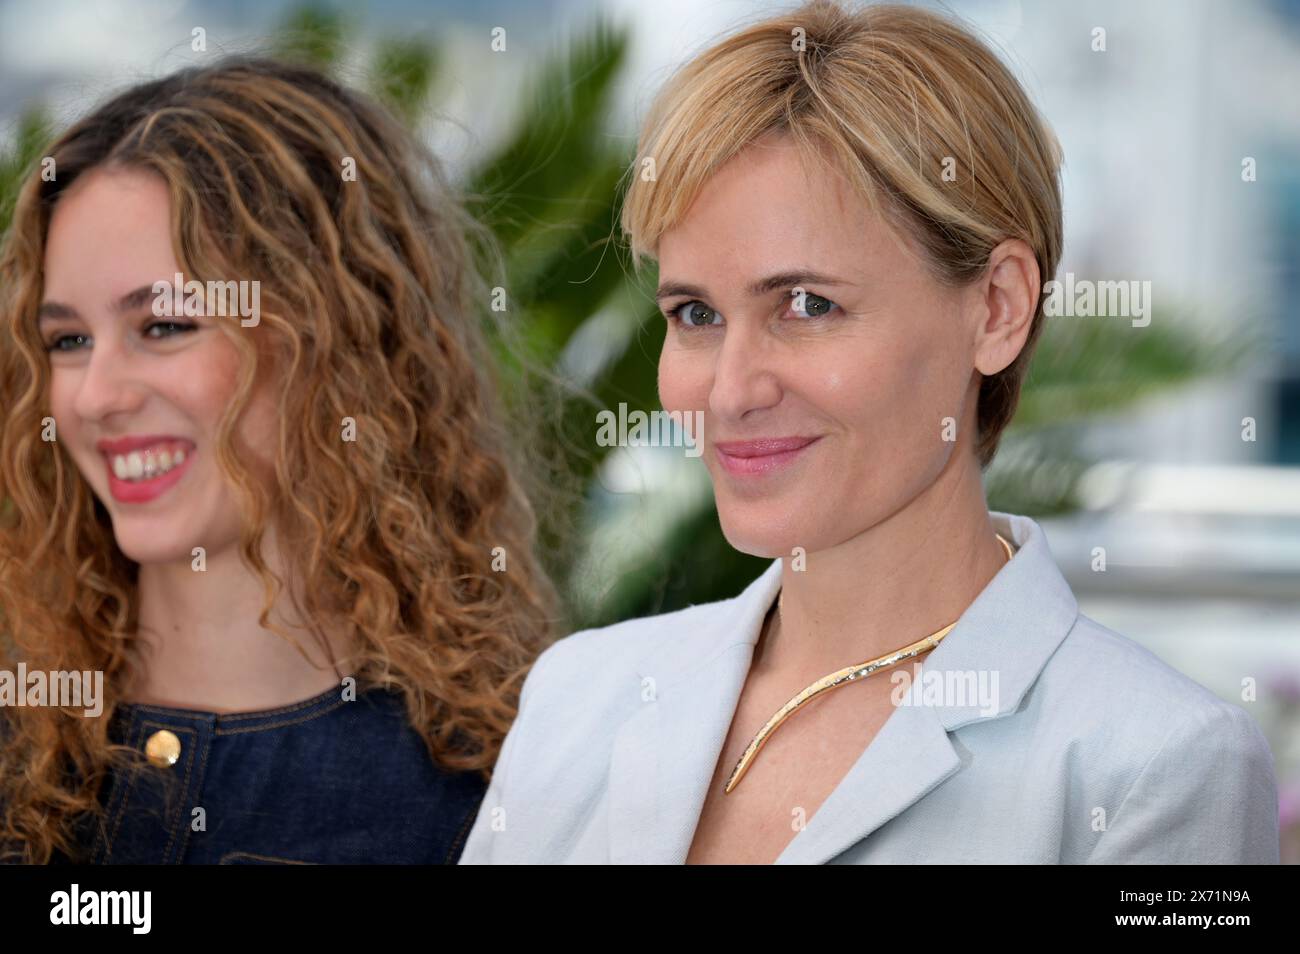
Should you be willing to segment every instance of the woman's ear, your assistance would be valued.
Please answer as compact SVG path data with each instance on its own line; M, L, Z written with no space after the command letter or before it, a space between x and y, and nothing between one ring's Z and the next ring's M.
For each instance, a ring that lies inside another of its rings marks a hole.
M998 373L1014 361L1027 340L1038 305L1041 291L1040 272L1036 257L1027 243L1019 239L1007 239L994 248L983 276L972 287L974 313L976 321L974 344L974 366L981 374L988 376Z

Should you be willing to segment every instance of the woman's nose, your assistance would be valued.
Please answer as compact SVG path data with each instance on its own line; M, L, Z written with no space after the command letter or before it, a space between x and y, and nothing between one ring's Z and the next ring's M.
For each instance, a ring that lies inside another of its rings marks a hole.
M714 374L709 400L711 413L723 419L738 420L752 411L775 406L781 399L781 387L774 367L772 349L762 330L738 323L727 327L715 361Z
M138 409L143 399L144 389L136 374L130 356L120 349L96 343L85 366L76 393L74 409L82 419L97 420Z

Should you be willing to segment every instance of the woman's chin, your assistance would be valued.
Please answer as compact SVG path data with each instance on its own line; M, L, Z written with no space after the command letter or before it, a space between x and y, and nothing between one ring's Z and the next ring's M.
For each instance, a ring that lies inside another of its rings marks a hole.
M196 546L193 542L196 538L192 527L167 527L140 521L138 525L128 526L124 520L119 519L114 522L114 534L118 549L130 560L140 565L159 564L193 563L198 556L194 551Z
M125 539L118 537L118 547L129 560L141 565L158 565L173 564L184 561L189 562L195 558L191 548L155 540L149 541L140 540L129 537Z
M724 536L732 548L748 555L766 559L773 559L792 556L799 547L806 553L809 549L809 536L792 528L799 524L791 521L788 511L780 517L765 518L746 507L746 513L742 516L720 511L720 524Z

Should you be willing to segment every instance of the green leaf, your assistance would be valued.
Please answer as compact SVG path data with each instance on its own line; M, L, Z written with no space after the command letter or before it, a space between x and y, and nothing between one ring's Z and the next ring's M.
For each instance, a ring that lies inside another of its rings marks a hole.
M414 127L427 104L432 86L440 64L438 50L426 39L398 37L380 40L372 70L374 77L372 91L376 97L388 104L409 127Z
M310 65L328 72L340 63L347 28L341 12L327 6L309 3L292 9L276 32L273 48L275 54L285 59Z
M19 117L13 147L0 155L0 237L7 233L19 192L26 176L36 174L43 150L52 140L54 131L48 113L41 104L34 104L27 107Z
M1030 366L1015 419L1016 427L1034 427L1063 422L1131 406L1143 398L1215 374L1222 374L1238 368L1259 348L1260 327L1247 324L1213 334L1197 331L1190 321L1180 321L1168 313L1156 312L1146 327L1135 327L1129 318L1049 318Z
M466 189L481 202L477 215L490 226L508 252L534 230L552 231L573 213L575 196L585 199L589 194L579 186L592 169L604 170L610 153L606 130L606 109L614 80L625 56L629 38L625 30L614 28L602 18L586 33L573 40L568 48L552 56L541 71L514 135L471 176Z

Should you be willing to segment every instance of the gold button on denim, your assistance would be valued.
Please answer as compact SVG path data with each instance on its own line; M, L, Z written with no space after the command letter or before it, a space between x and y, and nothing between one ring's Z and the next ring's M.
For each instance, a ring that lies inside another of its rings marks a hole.
M167 730L160 730L151 735L146 742L145 751L150 763L160 767L168 767L174 764L178 760L181 753L181 742L175 734Z

